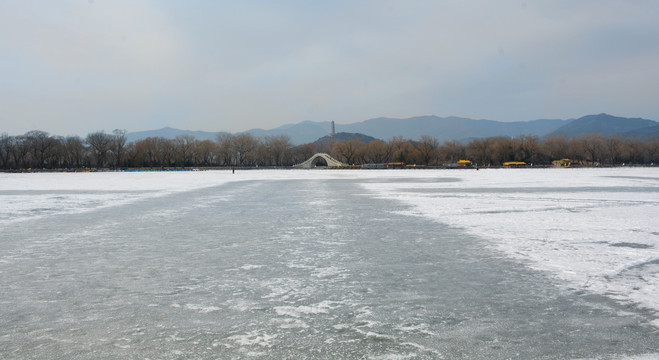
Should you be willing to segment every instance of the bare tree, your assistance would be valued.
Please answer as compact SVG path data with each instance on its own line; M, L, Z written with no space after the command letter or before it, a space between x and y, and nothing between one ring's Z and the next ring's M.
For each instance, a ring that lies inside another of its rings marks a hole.
M312 143L307 143L295 147L291 149L288 153L287 159L287 163L292 165L301 163L308 159L316 153L318 152L316 144Z
M193 136L189 135L178 135L173 141L174 148L175 154L175 161L177 165L182 166L187 166L191 165L195 163L195 146L197 141Z
M175 165L176 155L174 140L161 137L157 137L155 140L157 151L159 158L159 162L161 167L170 167Z
M561 136L559 137L552 137L548 138L542 142L541 149L542 152L545 156L547 161L551 161L570 157L569 148L569 143L565 137Z
M490 156L493 164L500 165L506 162L515 161L515 153L512 139L504 137L498 137L494 138L490 138L492 145L490 149Z
M159 165L158 150L156 144L156 137L148 137L150 138L143 139L136 142L134 151L135 153L134 158L135 163L139 166L144 167L153 167Z
M47 151L50 149L56 144L56 140L47 133L47 132L36 130L27 132L24 136L28 146L32 154L34 163L34 167L41 168L45 168L45 160L47 156Z
M10 138L11 140L8 147L11 157L13 163L11 167L16 169L25 168L27 167L25 161L24 161L29 151L29 147L26 138L23 136L17 136Z
M87 134L86 142L90 145L90 148L95 158L95 165L97 168L101 168L105 167L107 154L111 149L113 145L113 136L107 134L103 131Z
M222 134L218 136L216 141L218 145L218 160L221 165L228 166L235 165L235 159L233 145L233 135L229 134Z
M244 134L235 135L232 140L232 146L235 156L236 161L236 165L242 166L250 163L254 161L253 153L256 149L258 145L259 141L251 135L246 133L242 133Z
M121 167L124 156L126 143L127 139L126 136L127 130L115 129L113 132L114 137L112 145L112 149L111 149L114 154L114 167Z
M626 139L622 145L623 161L629 163L640 164L644 162L645 150L642 143L637 139Z
M199 158L199 165L204 166L213 166L218 164L219 154L219 148L217 144L212 141L208 140L204 140L197 143L197 151Z
M521 135L519 138L519 148L520 160L530 163L536 163L537 161L540 149L539 140L538 136L534 135Z
M49 165L47 167L61 169L67 167L65 162L66 156L65 138L58 136L53 136L52 138L54 142L53 146L46 152L45 163Z
M360 148L365 146L361 141L354 139L347 141L339 142L335 142L332 148L332 154L345 163L350 164L355 164L356 157Z
M449 162L454 163L461 159L466 158L466 151L465 146L461 144L454 140L450 141L446 141L443 145L439 147L438 151L441 157Z
M5 169L9 168L10 154L10 149L12 138L6 133L2 133L0 136L0 168Z
M277 135L275 136L269 136L263 139L263 145L266 152L268 159L268 165L280 166L284 164L286 159L286 154L292 147L291 141L289 136L285 135Z
M439 144L437 139L426 135L422 135L419 141L415 143L415 147L420 153L422 158L423 164L427 165L431 163L436 157Z
M606 154L610 164L614 164L618 162L622 154L622 140L615 136L611 136L606 138L604 142Z
M88 152L83 140L79 137L75 136L71 136L64 139L65 155L65 162L68 167L73 167L80 168L84 165Z
M413 145L411 141L405 139L401 136L396 136L391 138L388 142L392 147L392 155L391 157L394 162L402 162L406 163L415 162L411 158L413 150Z
M480 165L489 165L493 163L492 154L492 139L474 139L467 145L466 150L466 157L470 158L474 160Z
M599 135L588 135L582 137L578 139L581 149L585 156L585 158L594 164L600 163L603 157L604 146L604 142L603 138Z
M372 163L385 163L389 162L393 152L393 144L385 142L381 140L374 140L369 143L366 147L364 153L364 161Z
M645 144L644 148L645 147L647 154L647 158L646 163L655 164L659 163L659 139L654 138L656 139L648 140Z

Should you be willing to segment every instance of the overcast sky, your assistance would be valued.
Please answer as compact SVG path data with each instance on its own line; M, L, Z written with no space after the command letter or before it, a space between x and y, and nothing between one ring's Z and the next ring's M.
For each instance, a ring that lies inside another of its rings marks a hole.
M81 135L100 130L126 129L130 132L171 126L182 129L237 132L259 127L266 129L307 120L352 123L376 117L408 117L422 115L455 116L502 121L523 121L541 118L570 118L604 112L620 116L659 119L659 1L610 0L515 0L347 1L92 0L0 0L0 131L15 135L36 129L59 135Z

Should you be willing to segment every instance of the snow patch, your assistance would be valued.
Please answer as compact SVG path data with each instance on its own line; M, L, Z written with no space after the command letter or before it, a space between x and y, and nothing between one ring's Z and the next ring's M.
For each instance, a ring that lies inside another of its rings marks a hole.
M256 330L245 333L247 334L234 335L227 338L232 341L241 346L255 346L266 347L268 348L274 346L274 341L278 335L271 335L264 332Z
M196 304L187 304L186 303L185 308L189 310L194 310L199 312L200 313L208 313L218 311L222 309L220 307L212 306L207 306Z
M298 318L303 315L307 315L326 314L332 309L337 306L332 306L337 302L329 301L323 301L316 304L311 305L291 306L280 306L274 307L274 309L278 315L284 316L288 316Z

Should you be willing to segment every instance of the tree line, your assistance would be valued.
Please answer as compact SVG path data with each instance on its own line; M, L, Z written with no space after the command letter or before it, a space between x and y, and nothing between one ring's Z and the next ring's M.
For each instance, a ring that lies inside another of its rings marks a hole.
M659 162L659 139L622 138L614 136L589 135L576 138L554 137L543 139L533 135L476 139L466 143L454 141L439 142L435 137L423 136L416 140L395 137L386 141L376 140L367 144L357 140L331 142L321 145L310 143L294 146L288 136L282 135L257 138L249 134L222 135L213 140L200 140L184 134L173 139L152 137L127 143L126 130L114 130L111 134L101 131L90 133L84 138L73 136L64 137L51 135L45 131L34 130L18 136L0 135L0 170L48 169L112 169L135 168L238 167L288 167L302 162L318 152L325 152L347 164L383 163L398 162L428 166L440 166L445 163L454 163L461 159L470 160L482 166L501 166L504 162L517 161L537 165L549 165L555 159L570 158L575 164L590 165L609 165L630 164L649 165Z

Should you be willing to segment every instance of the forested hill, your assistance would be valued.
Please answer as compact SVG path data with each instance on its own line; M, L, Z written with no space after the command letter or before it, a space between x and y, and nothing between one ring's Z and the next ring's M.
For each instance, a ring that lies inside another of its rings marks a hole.
M313 143L319 145L330 145L334 142L341 142L355 140L359 141L365 144L368 144L373 141L378 139L373 137L358 133L351 133L341 132L334 135L335 136L328 135L320 138Z

